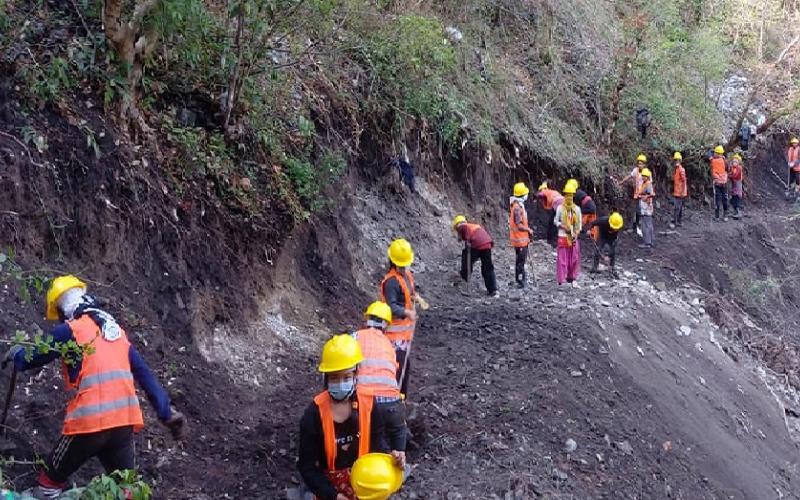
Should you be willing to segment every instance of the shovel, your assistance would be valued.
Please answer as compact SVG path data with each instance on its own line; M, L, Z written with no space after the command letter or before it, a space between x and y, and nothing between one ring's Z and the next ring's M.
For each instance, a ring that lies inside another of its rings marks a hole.
M531 245L529 242L528 251L528 258L526 263L529 267L530 277L531 275L532 283L534 288L538 288L538 283L535 272L534 268L532 254L531 249Z

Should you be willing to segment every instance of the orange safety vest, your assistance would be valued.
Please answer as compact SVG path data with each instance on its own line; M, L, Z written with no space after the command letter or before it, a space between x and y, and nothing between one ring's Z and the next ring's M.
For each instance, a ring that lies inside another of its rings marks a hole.
M673 195L674 197L683 198L688 196L687 181L684 167L680 163L676 164L673 176L673 185L674 183Z
M93 352L83 354L80 373L74 382L70 381L65 363L64 368L67 389L77 389L77 393L67 406L62 435L75 435L93 433L109 429L133 425L135 432L144 427L143 418L135 388L129 360L130 344L123 330L119 339L112 341L104 339L99 327L87 314L75 320L67 321L77 345L91 345Z
M720 157L713 157L711 160L711 164L712 178L715 185L725 185L728 180L728 176L726 168L726 163L724 158Z
M357 371L357 382L358 392L373 396L390 397L400 398L400 390L396 379L398 366L394 347L382 331L375 328L366 328L356 332L355 336L361 348L364 357L363 361L359 363Z
M791 167L793 171L797 172L800 171L800 146L790 146L787 151L787 158L789 167Z
M546 189L542 191L544 199L543 206L544 210L550 210L554 209L556 202L559 198L563 200L563 197L558 191L550 189Z
M327 389L313 399L319 410L322 427L327 472L332 472L336 470L335 465L337 454L336 436L332 410L332 401ZM372 396L358 392L356 399L353 403L353 409L358 412L359 429L358 458L370 452L371 415L374 401Z
M516 201L511 203L509 215L510 241L510 245L515 248L523 248L528 246L530 242L530 235L528 231L528 219L526 211L522 204ZM520 210L522 214L521 224L516 224L515 219L515 210Z
M413 298L415 290L412 272L405 270L402 275L395 267L392 267L381 282L380 287L380 297L383 302L387 301L384 292L384 285L390 279L395 278L399 283L404 295L404 307L407 311L413 308ZM408 318L393 318L392 322L386 330L386 336L392 341L412 341L415 328L415 321Z

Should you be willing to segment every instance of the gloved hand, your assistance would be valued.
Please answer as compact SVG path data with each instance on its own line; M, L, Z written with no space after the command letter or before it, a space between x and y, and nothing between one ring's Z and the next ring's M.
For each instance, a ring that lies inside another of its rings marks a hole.
M167 420L162 422L170 431L175 440L181 440L185 437L186 427L186 420L183 414L171 407L171 417Z
M13 362L15 357L20 351L24 350L24 347L20 345L12 345L8 350L3 357L0 366L4 371L8 364Z

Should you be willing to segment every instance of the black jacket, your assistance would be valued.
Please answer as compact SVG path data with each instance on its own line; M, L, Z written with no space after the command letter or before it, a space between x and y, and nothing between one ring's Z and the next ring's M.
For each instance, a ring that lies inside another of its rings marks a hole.
M325 452L322 425L318 406L312 401L306 409L300 422L298 462L298 469L308 489L322 500L336 500L338 493L324 473L327 461ZM371 451L388 451L377 449L381 439L378 431L382 426L380 413L374 405L371 415L371 435L370 439ZM357 456L358 441L354 441L350 443L356 453L343 456L340 452L337 456L336 467L351 468ZM355 423L354 429L358 430L358 413L355 409L350 418L351 423Z
M588 232L595 226L599 228L599 237L602 242L612 243L616 243L619 233L619 232L612 229L610 225L608 216L604 216L599 218L584 226L584 230Z

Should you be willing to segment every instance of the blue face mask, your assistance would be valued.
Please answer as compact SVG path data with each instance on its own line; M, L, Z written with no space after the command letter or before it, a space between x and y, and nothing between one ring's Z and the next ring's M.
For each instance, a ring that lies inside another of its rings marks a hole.
M336 382L328 382L328 391L333 400L342 401L348 399L355 391L355 378L349 378Z

